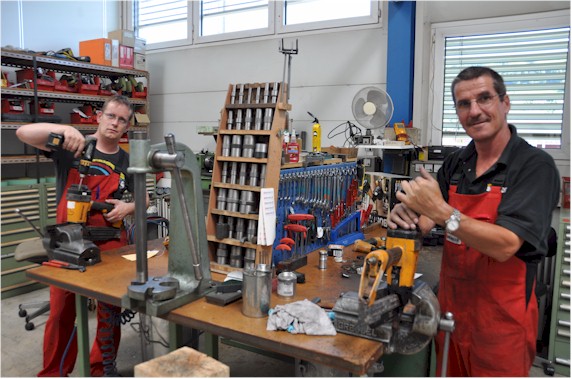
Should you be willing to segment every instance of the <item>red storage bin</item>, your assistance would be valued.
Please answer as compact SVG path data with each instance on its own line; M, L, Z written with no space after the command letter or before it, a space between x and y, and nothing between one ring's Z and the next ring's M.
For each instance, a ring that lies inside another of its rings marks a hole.
M48 71L43 75L37 75L36 82L39 90L46 91L54 91L56 82L55 75L54 71ZM34 88L34 69L24 69L16 71L17 81L19 83L29 81L30 85L30 88Z

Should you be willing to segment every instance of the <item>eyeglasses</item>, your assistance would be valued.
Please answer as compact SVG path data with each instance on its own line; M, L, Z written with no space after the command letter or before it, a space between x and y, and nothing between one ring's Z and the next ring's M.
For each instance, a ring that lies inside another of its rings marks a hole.
M112 113L104 113L105 116L108 120L113 121L117 119L119 125L124 126L126 126L129 122L130 121L122 117L116 115Z
M500 94L492 95L488 94L484 94L473 100L461 100L455 103L455 108L460 112L465 112L470 109L473 102L476 102L481 108L485 107L485 108L490 106L496 97L502 98L505 94Z

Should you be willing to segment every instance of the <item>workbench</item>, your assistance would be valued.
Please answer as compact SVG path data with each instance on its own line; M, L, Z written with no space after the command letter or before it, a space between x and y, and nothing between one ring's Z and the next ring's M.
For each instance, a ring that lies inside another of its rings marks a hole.
M224 307L208 303L202 298L172 311L161 317L177 325L201 330L206 333L206 352L217 358L218 337L226 338L260 349L326 366L357 375L365 375L368 370L383 354L383 347L381 343L363 338L339 333L335 336L318 336L296 335L283 331L266 331L267 318L248 318L241 313L242 299ZM75 293L78 329L78 363L81 376L89 376L89 343L87 323L87 299L91 298L121 307L121 298L127 293L127 288L136 277L136 263L121 256L135 252L134 244L120 248L102 252L102 262L90 267L84 272L43 266L27 271L29 277L45 284L57 286ZM321 298L320 306L331 309L341 292L356 291L359 285L359 275L350 273L349 278L341 278L342 266L357 258L348 245L344 252L345 263L337 263L329 256L326 270L318 270L318 252L308 253L308 265L299 269L306 277L306 284L297 284L295 297L284 299L272 292L271 307L299 300ZM149 241L148 249L161 251L156 256L148 260L148 276L153 277L167 275L168 253L161 240ZM226 275L212 273L213 280L222 281ZM173 340L177 337L171 333L171 349L178 348ZM420 253L420 262L425 258Z

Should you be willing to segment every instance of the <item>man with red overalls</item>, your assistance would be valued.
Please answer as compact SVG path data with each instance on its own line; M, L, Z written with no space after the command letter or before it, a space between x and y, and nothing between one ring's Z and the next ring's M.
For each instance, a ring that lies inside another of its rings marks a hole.
M515 126L508 124L507 117L511 105L502 77L494 70L484 67L469 67L461 72L453 81L451 88L458 118L465 131L472 139L468 146L448 156L437 175L437 181L423 169L420 176L402 184L402 192L396 195L401 203L392 208L388 227L410 229L418 227L425 234L437 224L445 228L446 234L441 267L438 296L442 312L453 312L456 330L451 335L447 372L448 376L528 376L535 356L538 324L538 307L534 291L536 265L546 253L552 215L558 201L560 184L559 173L551 156L545 152L530 145L518 135ZM436 340L437 362L442 360L444 336L441 331ZM438 367L438 377L442 367Z
M114 205L113 210L105 214L91 211L86 225L98 227L110 227L135 211L135 204L120 200L124 191L132 189L132 181L127 172L129 164L129 155L119 147L119 140L128 128L133 112L129 99L123 96L113 96L106 101L97 116L98 128L93 136L97 139L96 150L88 173L82 183L92 190L92 200L104 201ZM55 161L57 175L56 197L58 205L57 212L57 223L65 223L67 218L66 205L66 192L71 185L79 183L78 161L86 142L83 134L72 126L46 123L22 125L16 133L20 140L41 150ZM43 369L37 376L68 376L73 370L77 355L77 343L74 333L74 325L76 313L74 293L52 286L50 286L50 313L45 328ZM119 345L121 329L117 322L110 321L118 318L122 308L99 302L97 308L97 334L90 354L91 376L114 374L115 367L114 362ZM104 251L128 244L124 227L120 238L107 241L95 242L102 251L102 259L105 259ZM46 146L50 132L63 135L62 149L51 152Z

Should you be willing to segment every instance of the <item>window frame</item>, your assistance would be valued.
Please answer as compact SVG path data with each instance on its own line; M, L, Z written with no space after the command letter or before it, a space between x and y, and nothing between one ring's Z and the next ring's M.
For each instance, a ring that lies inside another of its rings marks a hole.
M431 33L433 44L429 70L432 76L431 80L432 84L429 95L431 103L427 109L430 113L428 118L431 125L429 140L442 142L442 132L441 128L443 117L443 103L444 95L451 96L449 90L443 88L444 78L445 48L445 39L449 37L480 34L484 31L488 34L503 33L519 31L545 29L563 27L570 27L569 11L553 11L524 15L460 21L437 23L431 24ZM543 149L556 159L569 159L570 153L570 105L568 99L570 99L570 53L568 59L568 68L566 74L564 104L562 122L562 140L560 148L549 148Z
M256 29L245 31L225 33L209 36L199 36L200 26L200 2L196 0L189 0L190 4L188 8L189 16L187 20L187 38L178 40L155 43L148 43L146 47L147 51L151 52L156 50L204 45L211 43L223 43L229 40L246 39L255 37L266 38L271 38L290 33L316 32L321 33L335 32L340 28L356 29L369 28L383 28L383 13L387 9L381 0L370 0L372 11L369 17L361 17L305 23L283 27L282 22L284 15L284 0L269 0L269 15L268 28ZM127 26L132 30L136 30L137 26L133 17L136 5L134 0L127 2L125 12L128 16Z
M201 24L202 20L200 12L201 2L199 1L192 1L192 14L193 36L193 40L195 44L199 44L213 42L262 36L271 35L274 33L275 27L274 23L275 21L275 11L276 1L269 0L268 5L268 27L235 32L230 32L213 35L205 36L200 35Z
M316 21L291 25L284 25L285 10L286 1L282 0L283 1L276 1L277 5L276 10L276 34L286 33L307 31L323 29L327 29L343 27L360 26L371 24L376 24L381 22L381 10L380 1L370 1L370 16L364 16L332 20Z

